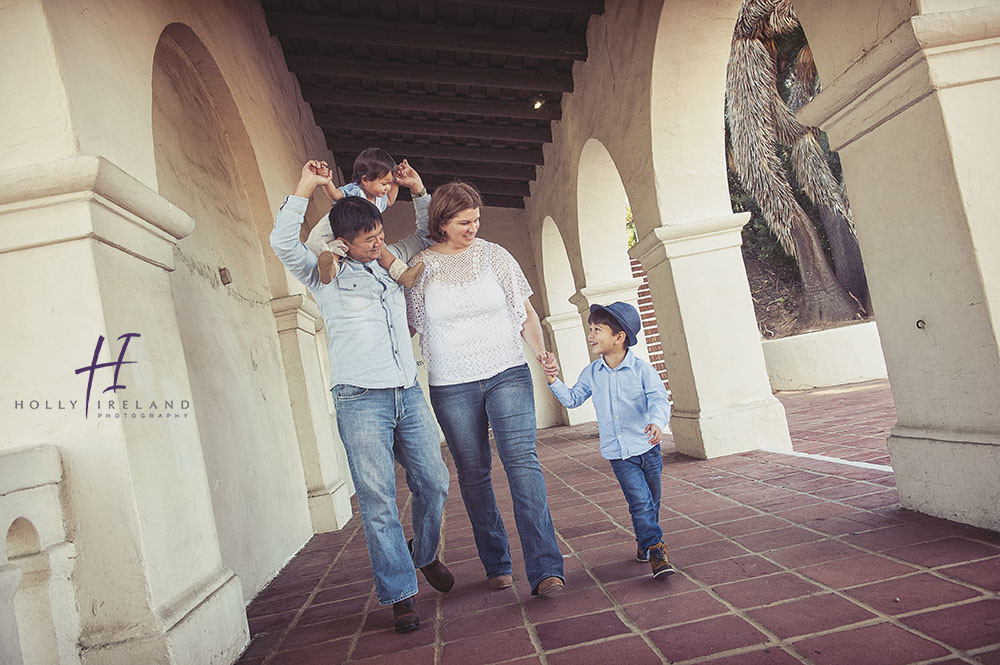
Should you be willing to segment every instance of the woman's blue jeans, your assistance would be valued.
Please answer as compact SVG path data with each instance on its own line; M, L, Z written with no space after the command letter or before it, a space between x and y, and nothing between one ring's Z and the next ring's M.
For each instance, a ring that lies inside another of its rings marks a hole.
M658 523L661 498L661 476L663 463L660 445L654 445L645 453L624 459L609 460L628 503L632 522L639 548L645 550L660 542L663 536L662 530Z
M441 456L440 440L425 398L418 384L408 388L368 389L341 384L332 387L339 432L347 453L350 470L356 489L379 604L388 605L415 595L418 590L415 569L428 565L436 559L443 511L450 478ZM404 468L406 481L412 495L413 554L411 559L397 507L394 459Z
M533 389L528 365L519 365L488 379L453 385L430 386L431 403L456 464L460 490L472 526L479 555L488 578L513 573L508 538L497 504L491 480L491 453L488 428L492 427L498 455L504 467L512 495L515 521L523 550L528 581L533 591L543 578L554 577L564 578L563 559L558 546L548 505L544 479L536 451L536 427Z

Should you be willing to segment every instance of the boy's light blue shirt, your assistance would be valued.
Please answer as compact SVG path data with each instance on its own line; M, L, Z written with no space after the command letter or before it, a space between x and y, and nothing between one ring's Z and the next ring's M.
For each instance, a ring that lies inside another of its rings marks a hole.
M376 260L364 263L347 258L340 261L337 276L327 285L320 281L317 269L317 255L300 242L299 233L309 199L292 195L287 197L276 217L270 240L274 252L290 272L310 290L321 312L328 334L330 369L330 385L346 384L364 388L410 387L417 381L417 371L408 326L403 289ZM405 262L429 246L427 211L431 196L413 198L416 215L416 232L396 243L386 246L387 250Z
M350 182L338 188L345 196L354 196L368 199L365 193L357 182ZM388 195L377 197L374 203L379 210L379 211L384 213L388 206Z
M665 387L655 369L628 350L624 359L615 369L610 368L602 357L589 365L581 372L578 382L571 389L558 379L549 386L552 393L566 408L576 408L592 396L598 420L601 455L606 459L624 459L645 453L651 448L645 428L649 424L656 424L664 431L668 430L670 407Z

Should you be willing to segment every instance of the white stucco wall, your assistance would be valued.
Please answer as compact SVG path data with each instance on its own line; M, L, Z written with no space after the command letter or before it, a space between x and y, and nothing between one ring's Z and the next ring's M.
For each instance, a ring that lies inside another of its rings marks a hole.
M786 337L762 342L765 360L772 389L776 391L787 390L801 390L854 383L886 378L887 374L876 323L873 321Z

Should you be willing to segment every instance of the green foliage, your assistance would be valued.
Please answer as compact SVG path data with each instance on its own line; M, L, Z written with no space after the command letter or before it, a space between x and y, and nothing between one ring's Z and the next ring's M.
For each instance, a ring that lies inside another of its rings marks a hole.
M626 206L626 211L625 220L626 226L627 248L630 249L637 243L637 233L632 212L630 206Z

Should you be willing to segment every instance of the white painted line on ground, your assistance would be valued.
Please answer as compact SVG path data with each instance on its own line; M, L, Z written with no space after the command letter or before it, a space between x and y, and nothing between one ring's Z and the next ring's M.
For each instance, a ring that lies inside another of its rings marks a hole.
M793 451L763 449L767 452L800 457L829 462L837 463L855 467L869 469L889 473L893 473L893 468L889 466L857 461L846 460L817 454L812 454Z

